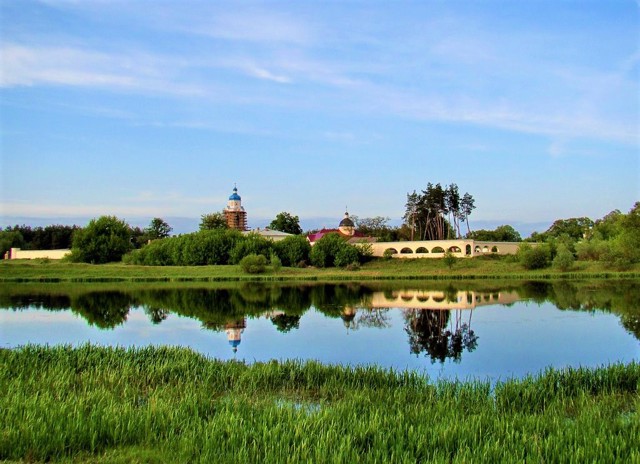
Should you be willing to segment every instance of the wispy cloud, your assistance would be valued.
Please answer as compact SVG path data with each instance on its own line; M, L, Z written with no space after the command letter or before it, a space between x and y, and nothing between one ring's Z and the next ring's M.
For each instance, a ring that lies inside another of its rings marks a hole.
M1 43L0 48L2 59L2 66L0 70L0 87L32 86L41 85L56 85L128 90L135 90L141 92L155 92L194 96L203 95L203 89L191 84L182 82L175 74L175 70L180 67L180 63L155 56L140 54L111 54L68 47L31 46L12 43Z

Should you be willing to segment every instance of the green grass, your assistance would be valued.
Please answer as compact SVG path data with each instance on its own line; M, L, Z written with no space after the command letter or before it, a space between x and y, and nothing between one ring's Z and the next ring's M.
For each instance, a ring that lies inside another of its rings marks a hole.
M208 359L186 349L168 348L121 349L86 346L81 348L29 346L13 350L0 350L0 410L0 460L72 462L274 462L640 462L639 364L615 365L598 369L550 370L538 376L492 384L484 382L430 382L416 374L387 371L369 367L341 367L292 362L247 365Z
M571 272L562 272L549 268L539 271L528 271L508 257L488 258L458 259L451 270L440 259L397 259L387 260L377 259L364 265L357 271L334 268L323 269L309 268L283 268L277 272L269 271L261 275L250 275L243 272L239 266L142 266L119 264L95 265L34 260L0 261L0 282L21 282L25 281L44 282L158 281L315 281L420 279L428 280L477 279L494 279L621 278L640 278L640 264L624 272L613 271L596 262L579 262Z

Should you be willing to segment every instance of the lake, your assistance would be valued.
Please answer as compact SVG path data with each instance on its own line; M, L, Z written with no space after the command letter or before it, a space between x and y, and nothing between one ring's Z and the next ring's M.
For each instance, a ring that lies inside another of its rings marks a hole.
M618 362L640 361L640 291L636 281L603 281L509 282L386 282L305 285L231 284L226 287L219 284L0 284L0 347L11 348L30 343L82 345L86 343L119 346L171 345L188 347L207 356L224 360L235 359L249 363L285 359L318 360L324 363L348 365L373 365L400 370L411 369L435 379L502 379L538 373L548 367L593 367Z

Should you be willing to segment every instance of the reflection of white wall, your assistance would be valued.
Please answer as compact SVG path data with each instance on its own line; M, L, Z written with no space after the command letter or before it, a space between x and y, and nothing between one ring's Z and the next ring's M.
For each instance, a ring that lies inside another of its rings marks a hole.
M491 293L487 292L465 291L458 291L451 302L451 298L447 299L446 294L441 291L405 290L401 291L395 291L390 294L383 292L374 292L368 306L372 308L400 308L423 309L445 310L458 309L472 309L479 306L501 304L499 305L510 304L519 301L520 298L516 291Z
M41 258L58 259L62 259L66 255L71 253L71 250L67 249L51 250L22 250L19 248L11 248L9 254L8 259L37 259Z

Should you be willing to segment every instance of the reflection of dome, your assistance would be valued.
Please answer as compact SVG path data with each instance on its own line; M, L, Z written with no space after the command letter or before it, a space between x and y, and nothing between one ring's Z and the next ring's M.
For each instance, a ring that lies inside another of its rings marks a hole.
M343 321L344 325L347 329L354 326L356 324L353 322L355 318L357 313L357 309L352 307L351 307L346 306L342 311L340 316Z
M225 330L229 344L232 348L234 352L237 352L238 347L241 342L241 338L243 331L246 326L246 321L244 319L236 321L225 324Z

